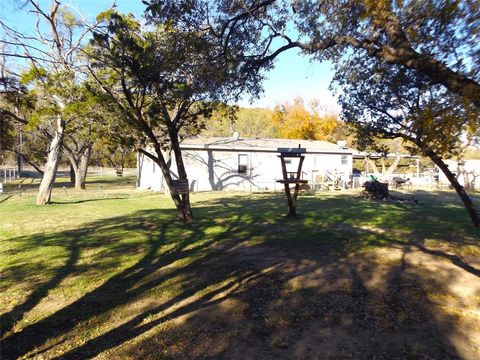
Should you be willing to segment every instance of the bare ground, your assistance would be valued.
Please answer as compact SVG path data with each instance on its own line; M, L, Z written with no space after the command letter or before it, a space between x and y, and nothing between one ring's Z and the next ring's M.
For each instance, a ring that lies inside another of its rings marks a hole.
M343 257L331 251L321 249L285 252L278 248L244 245L229 249L221 261L250 270L240 281L220 286L213 296L194 295L163 314L157 314L148 321L155 321L160 316L165 320L141 335L102 354L98 358L158 359L199 359L204 358L241 359L480 359L480 264L479 259L460 257L447 251L412 245L395 248L385 248L362 254L353 254Z

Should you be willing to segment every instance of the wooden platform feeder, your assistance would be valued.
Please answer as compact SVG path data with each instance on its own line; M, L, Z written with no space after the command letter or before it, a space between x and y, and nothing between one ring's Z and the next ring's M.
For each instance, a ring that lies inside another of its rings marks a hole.
M282 171L283 175L283 179L276 181L283 184L284 184L285 192L287 200L288 210L287 217L296 216L296 207L298 194L301 184L307 184L309 181L301 179L301 171L306 152L306 148L301 148L299 143L299 148L278 148L276 151L280 153L279 157L281 161ZM287 172L287 169L285 159L288 158L298 158L298 167L296 172ZM294 184L293 193L291 193L290 184Z

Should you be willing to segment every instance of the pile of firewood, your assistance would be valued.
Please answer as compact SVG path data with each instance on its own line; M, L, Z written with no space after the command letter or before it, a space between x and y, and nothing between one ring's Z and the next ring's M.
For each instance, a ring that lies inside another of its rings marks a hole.
M385 200L390 202L399 203L408 203L414 205L418 204L418 200L413 197L405 198L401 198L392 196L389 191L388 187L388 183L383 183L376 180L368 181L363 184L364 189L361 194L360 197L367 200Z
M388 183L382 183L376 180L372 180L374 181L368 181L364 183L363 188L364 186L364 190L362 193L362 197L366 199L377 199L375 200L383 199L387 199L391 198L388 187Z

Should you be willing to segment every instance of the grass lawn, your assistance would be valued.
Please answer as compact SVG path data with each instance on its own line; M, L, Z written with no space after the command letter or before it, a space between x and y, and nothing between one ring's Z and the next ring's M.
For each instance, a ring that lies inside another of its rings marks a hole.
M191 195L197 222L188 225L178 224L171 200L166 195L133 190L133 178L119 179L91 178L86 191L75 191L60 181L53 195L54 204L42 207L34 206L35 184L23 181L21 197L17 183L7 186L8 193L0 194L0 303L2 340L1 359L32 358L173 359L223 358L228 359L457 359L480 359L480 236L470 225L466 212L454 193L415 191L411 194L419 199L419 205L363 201L350 192L300 194L297 219L285 219L286 206L283 194L200 193Z

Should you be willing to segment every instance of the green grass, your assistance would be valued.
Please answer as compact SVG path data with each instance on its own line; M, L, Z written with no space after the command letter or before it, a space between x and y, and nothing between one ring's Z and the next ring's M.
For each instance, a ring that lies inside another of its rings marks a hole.
M254 276L262 260L263 249L301 256L325 254L344 259L353 254L366 254L379 248L399 248L413 243L442 246L458 256L479 256L478 232L472 228L461 204L451 192L435 193L417 192L418 205L366 201L358 199L355 193L322 193L314 195L300 194L297 219L284 218L286 207L283 194L200 193L191 195L196 221L186 225L178 222L170 198L162 194L133 190L133 179L91 178L86 191L63 188L62 182L53 192L53 204L41 207L34 206L34 183L20 196L12 183L0 199L0 259L2 279L0 287L0 298L4 344L7 354L39 356L44 352L49 357L61 355L88 357L108 352L116 346L126 346L153 329L167 332L176 326L173 319L189 313L189 306L182 303L193 297L196 308L215 301L215 296ZM252 257L228 257L240 247L261 250ZM277 323L278 314L264 323ZM179 334L171 333L172 339Z

